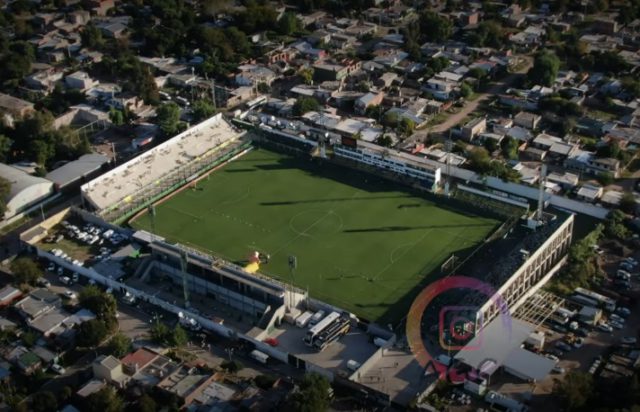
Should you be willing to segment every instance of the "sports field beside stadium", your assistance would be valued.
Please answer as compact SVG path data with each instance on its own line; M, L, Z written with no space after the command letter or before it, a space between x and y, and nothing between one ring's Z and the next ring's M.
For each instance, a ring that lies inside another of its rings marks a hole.
M241 265L254 250L270 255L272 261L260 267L261 272L309 290L311 296L346 309L371 321L394 322L401 320L420 287L434 280L440 274L440 265L453 253L463 255L473 249L498 226L499 220L451 210L412 193L399 189L399 185L362 173L310 159L298 158L262 149L254 149L198 182L197 187L184 190L156 207L155 231L168 240L195 247ZM151 230L151 219L148 213L131 222L132 227ZM298 266L292 279L288 267L288 255L297 256Z

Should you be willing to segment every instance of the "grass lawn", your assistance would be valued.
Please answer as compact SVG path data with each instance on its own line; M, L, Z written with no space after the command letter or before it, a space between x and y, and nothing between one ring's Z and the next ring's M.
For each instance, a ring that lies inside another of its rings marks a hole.
M155 227L157 233L169 240L192 246L237 263L243 263L255 249L271 255L271 262L260 267L261 272L309 290L311 296L344 308L372 321L395 322L401 320L416 293L437 275L442 262L454 252L461 255L468 252L497 227L497 220L446 209L426 199L398 189L398 185L352 170L260 149L256 149L199 181L197 189L188 189L157 206ZM151 230L150 216L146 213L130 224L134 227ZM288 273L288 255L297 255L298 266L293 279Z

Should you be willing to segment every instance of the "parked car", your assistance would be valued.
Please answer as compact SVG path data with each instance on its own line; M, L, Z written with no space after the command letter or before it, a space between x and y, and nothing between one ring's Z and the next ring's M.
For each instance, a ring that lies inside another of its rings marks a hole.
M610 333L613 332L613 329L609 324L603 323L599 325L598 324L598 329L604 332Z
M625 324L625 319L618 315L614 313L610 315L609 318L610 319L619 323Z
M622 344L626 344L630 345L638 343L637 342L637 338L628 336L622 338L621 341Z
M66 372L65 368L61 366L58 364L55 363L51 365L50 369L57 374L62 375Z
M616 321L611 320L609 323L614 329L616 329L620 330L624 328L624 326L623 324Z
M582 337L587 337L589 336L589 332L585 329L581 328L577 330L576 329L575 333L577 336Z
M572 347L567 344L568 343L562 342L557 342L555 345L555 347L565 352L571 351Z
M69 277L65 276L61 276L60 278L59 276L59 280L62 284L66 285L70 285L72 281L71 280Z
M631 313L631 312L628 308L624 307L621 306L621 307L616 308L615 313L623 317L628 317Z
M564 374L565 373L565 369L559 366L555 366L552 371L554 373L560 374Z
M262 341L273 347L275 347L279 345L279 341L275 338L267 338Z
M557 348L550 350L550 353L558 358L562 358L564 356L564 352L561 350Z
M578 338L573 342L573 346L576 348L579 348L583 346L584 342L584 338Z
M54 272L56 271L56 267L55 263L52 262L48 265L47 270L49 272Z
M556 362L556 363L559 362L560 359L556 356L552 354L546 354L545 357L547 357L547 358L552 360Z
M47 279L43 278L38 278L36 282L37 285L42 287L46 287L47 288L51 286L51 284Z
M62 276L64 273L64 269L61 265L59 268L58 266L57 272L58 276Z
M64 296L69 299L76 299L77 295L72 291L68 290L64 292Z

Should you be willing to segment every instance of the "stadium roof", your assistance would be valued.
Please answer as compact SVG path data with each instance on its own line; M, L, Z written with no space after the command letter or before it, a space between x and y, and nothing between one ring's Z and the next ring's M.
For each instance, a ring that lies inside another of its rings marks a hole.
M465 348L461 350L455 355L455 359L475 369L479 369L487 373L491 374L499 367L503 365L514 349L519 349L521 344L525 341L534 328L530 325L515 318L512 318L508 315L500 314L486 326L469 342ZM489 363L494 365L488 368Z
M555 366L555 361L527 350L518 347L511 351L505 360L503 366L508 372L524 379L538 381L545 378Z
M182 166L196 160L201 156L221 146L240 135L222 116L218 114L174 137L82 186L81 190L86 199L92 203L97 209L102 210L120 201L135 195L136 193L157 183L165 176L177 170Z
M107 156L99 154L86 154L74 161L72 161L52 171L46 175L46 178L53 182L57 187L62 188L100 169L109 159Z

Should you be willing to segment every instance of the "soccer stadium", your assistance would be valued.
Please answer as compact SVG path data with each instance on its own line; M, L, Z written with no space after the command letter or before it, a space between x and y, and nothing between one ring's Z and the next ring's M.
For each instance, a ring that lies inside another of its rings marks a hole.
M451 255L463 256L486 238L500 223L495 219L464 213L440 206L419 195L399 190L391 183L372 176L332 165L256 148L229 163L188 189L157 205L154 213L147 213L132 222L134 227L152 231L171 241L187 245L244 266L254 250L270 258L268 262L260 265L260 272L307 290L311 296L348 310L371 321L397 321L407 309L403 304L395 306L415 288L428 282L433 273L438 274L440 265ZM297 256L297 267L291 272L288 266L288 256Z
M82 187L84 197L105 220L120 223L128 222L134 229L143 229L165 239L245 268L247 272L281 281L314 298L349 311L368 321L397 324L403 317L413 297L424 286L442 274L441 265L453 255L460 259L468 255L493 233L502 222L497 216L443 204L428 192L438 187L439 170L429 170L419 164L419 158L404 154L397 159L381 154L379 158L393 166L385 169L396 173L401 161L407 164L407 179L413 179L414 185L403 185L311 155L314 146L301 141L284 142L276 132L269 133L269 142L257 142L255 131L250 138L219 115L198 125ZM348 139L342 139L347 144L339 150L351 161L356 156L371 158L375 153L362 153L375 145L363 146L348 153ZM297 260L293 269L289 261L293 255ZM417 173L432 177L421 179Z

